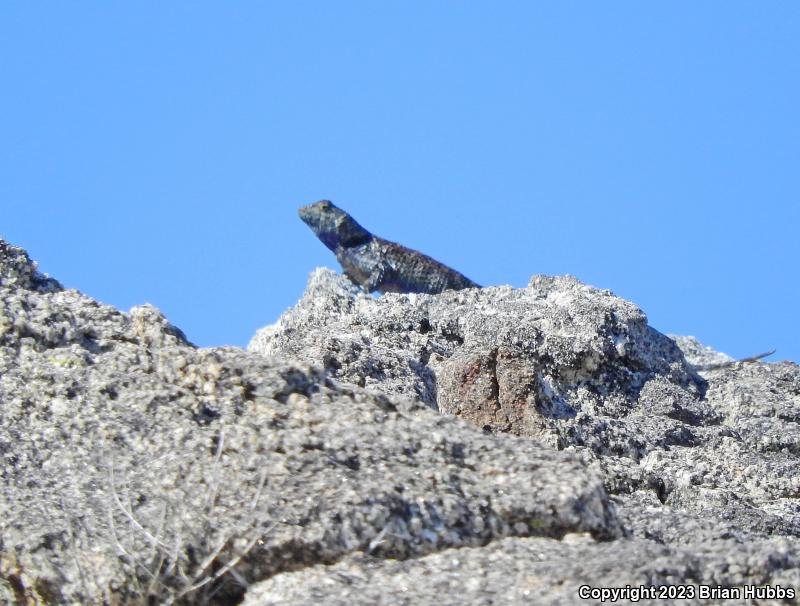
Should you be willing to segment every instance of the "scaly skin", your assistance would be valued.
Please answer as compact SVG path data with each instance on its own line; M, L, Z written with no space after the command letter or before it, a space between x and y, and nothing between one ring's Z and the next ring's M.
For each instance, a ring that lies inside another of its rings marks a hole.
M317 236L336 256L346 275L367 292L429 293L436 294L450 289L479 288L477 284L458 272L424 254L396 243L374 236L354 220L350 215L327 200L322 201L299 208L300 218L312 229Z

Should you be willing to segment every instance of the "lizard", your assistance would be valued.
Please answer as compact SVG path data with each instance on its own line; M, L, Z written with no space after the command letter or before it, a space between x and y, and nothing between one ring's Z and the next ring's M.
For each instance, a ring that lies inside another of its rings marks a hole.
M299 208L300 217L312 230L321 242L334 253L346 276L367 292L424 293L435 294L451 289L480 288L480 286L460 273L422 253L376 236L363 227L350 215L326 199Z

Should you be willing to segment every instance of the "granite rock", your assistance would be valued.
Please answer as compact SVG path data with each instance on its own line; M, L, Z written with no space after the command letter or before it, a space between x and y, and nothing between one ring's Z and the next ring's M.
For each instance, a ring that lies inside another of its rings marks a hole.
M578 531L606 541L622 535L621 527L601 480L576 454L555 452L525 440L488 435L455 418L440 415L415 400L338 385L318 370L234 348L197 349L153 307L145 304L124 314L37 273L24 251L3 243L0 249L0 452L3 458L0 510L0 602L33 604L238 603L249 586L274 574L335 561L360 551L378 558L407 559L454 548L485 545L507 536L545 536L557 539Z
M617 601L624 604L747 604L745 600L714 601L700 598L700 587L741 587L758 579L759 583L786 590L800 585L800 561L796 548L782 539L768 539L745 545L730 540L691 549L669 546L644 539L623 539L612 542L599 543L586 536L567 535L561 541L543 538L505 538L481 548L459 548L404 561L380 560L362 556L350 556L330 567L315 566L302 571L280 574L251 588L243 606L295 606L324 603L329 606L412 606L423 603L444 606L507 604L543 604L563 606L601 603L599 599L579 599L581 589L654 587L665 593L663 598ZM670 599L670 592L683 588L685 599ZM784 599L758 603L788 603Z
M196 347L154 307L143 304L123 314L39 273L24 251L0 240L0 453L3 458L0 509L0 604L416 604L578 604L578 586L677 585L800 587L800 501L798 439L800 369L790 362L741 364L700 372L696 366L726 359L689 338L672 340L649 327L642 311L622 299L569 278L535 277L526 289L500 287L425 295L366 296L330 270L316 270L300 303L254 337L250 350Z
M590 539L583 543L581 561L601 562L578 573L565 567L547 579L567 593L537 593L537 603L572 603L575 579L586 573L592 584L681 582L698 584L797 583L797 558L800 545L799 367L792 363L739 363L689 337L670 338L649 327L643 312L628 302L569 277L534 277L526 289L495 287L437 295L389 295L377 299L359 294L345 279L326 269L312 273L305 296L273 325L256 333L249 349L318 365L339 381L376 388L387 394L414 393L433 409L462 418L490 433L519 435L555 450L575 452L600 475L615 503L629 539L613 548ZM420 560L410 564L370 565L363 578L400 589L386 603L418 603L426 585L408 584L404 574L423 576ZM250 592L250 603L302 603L304 591L317 591L321 568L266 582L262 593ZM625 576L623 562L650 562L654 545L663 549L658 561L676 568L671 581L644 566ZM521 595L504 593L496 587L473 594L475 604L492 594L503 603L525 603ZM363 587L357 574L350 589L340 588L331 571L331 595L350 596ZM610 550L621 549L613 575L603 571ZM483 563L459 573L464 578L490 574ZM727 362L727 367L704 371L702 366ZM350 570L368 565L352 561L341 565ZM430 582L450 583L454 576L447 576ZM382 576L400 574L397 584ZM732 577L718 571L740 571Z

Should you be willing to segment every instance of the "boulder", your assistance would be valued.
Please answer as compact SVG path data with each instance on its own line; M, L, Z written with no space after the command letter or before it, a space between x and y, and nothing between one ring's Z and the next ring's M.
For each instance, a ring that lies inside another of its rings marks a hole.
M791 602L800 584L799 367L792 362L737 364L704 372L700 367L726 358L689 338L672 339L650 328L643 312L630 303L568 277L535 277L527 288L496 287L428 295L367 296L330 270L316 270L300 303L254 337L248 352L237 348L197 348L153 306L141 305L126 313L101 304L39 272L25 251L0 240L0 452L3 458L0 505L0 604L416 604L573 604L582 590L667 585L694 589L763 586L772 591L764 600ZM682 603L709 603L697 596Z
M489 435L455 418L437 413L416 400L336 384L321 370L232 348L197 349L154 307L145 304L125 314L39 274L24 252L3 242L0 250L0 450L4 460L0 504L0 602L33 604L238 603L251 585L279 573L334 562L359 552L383 559L410 559L455 548L486 545L509 535L559 538L577 531L604 541L622 536L622 528L600 479L576 454L556 452L526 440Z

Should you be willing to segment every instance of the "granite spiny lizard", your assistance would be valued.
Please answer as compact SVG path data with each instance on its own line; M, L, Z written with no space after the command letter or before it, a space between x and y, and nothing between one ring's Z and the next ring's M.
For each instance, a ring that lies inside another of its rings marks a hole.
M346 275L367 292L429 293L434 294L450 289L479 288L477 284L458 272L422 253L373 235L353 219L350 215L327 200L322 200L299 209L299 216L314 232L319 239L335 254Z

